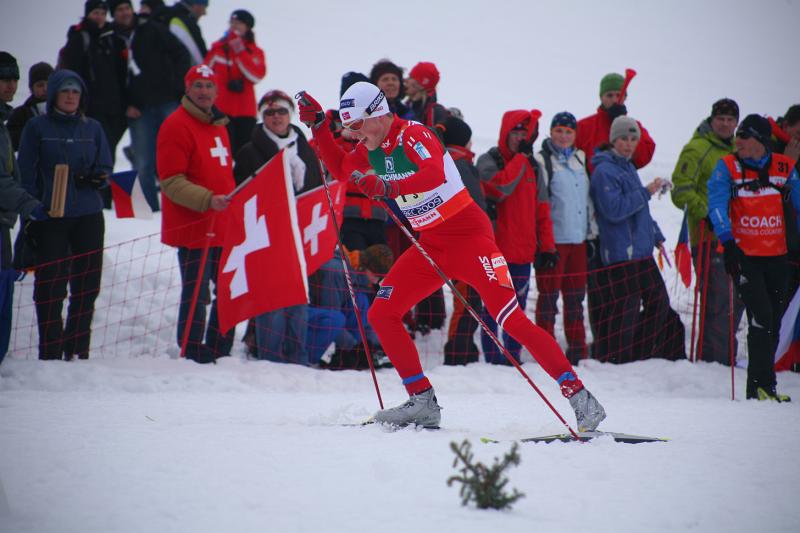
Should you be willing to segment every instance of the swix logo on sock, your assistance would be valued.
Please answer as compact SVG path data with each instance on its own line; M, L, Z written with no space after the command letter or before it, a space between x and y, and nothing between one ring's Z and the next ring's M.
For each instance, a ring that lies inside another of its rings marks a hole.
M390 297L393 291L393 286L381 286L377 292L376 297L377 298L379 298L388 300Z
M492 267L493 267L498 278L500 285L507 288L513 288L513 283L507 263L504 257L501 253L494 253L491 258Z
M479 256L478 258L481 264L482 265L487 276L490 281L498 281L494 268L490 259L486 256Z

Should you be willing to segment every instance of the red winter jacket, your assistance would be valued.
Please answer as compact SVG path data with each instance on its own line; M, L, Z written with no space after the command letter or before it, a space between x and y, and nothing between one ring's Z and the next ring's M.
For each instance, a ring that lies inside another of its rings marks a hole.
M576 140L575 145L586 154L587 171L591 173L593 168L591 161L596 149L609 141L611 122L609 115L603 107L599 106L596 114L581 119L577 124ZM652 159L655 149L655 143L641 123L637 120L641 133L641 138L633 155L632 162L637 169L646 166Z
M218 79L218 95L215 105L225 114L232 117L255 117L257 113L256 100L254 86L266 76L267 68L264 52L252 41L242 38L244 49L237 53L229 43L238 36L229 32L226 36L213 44L204 61L209 67L213 69ZM228 86L229 80L242 80L242 92L232 92Z
M518 264L533 263L537 251L555 251L555 247L547 187L542 177L538 177L530 159L522 154L511 152L507 144L508 135L517 124L527 122L529 133L535 129L538 116L526 110L507 111L503 116L497 147L478 157L477 166L483 190L487 200L497 202L497 216L495 233L498 246L508 262Z
M211 195L231 193L235 186L232 169L233 161L226 127L227 119L220 115L212 117L195 106L188 98L184 97L181 106L164 121L159 130L157 140L157 170L162 186L162 242L166 245L198 249L204 246L207 232L214 211L209 208ZM220 226L218 217L211 246L221 246L225 229Z

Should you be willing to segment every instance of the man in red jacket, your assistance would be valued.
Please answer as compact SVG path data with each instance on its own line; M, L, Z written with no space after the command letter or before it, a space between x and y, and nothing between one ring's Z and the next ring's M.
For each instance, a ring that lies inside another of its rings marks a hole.
M182 289L177 332L178 344L181 345L196 284L201 283L200 295L195 307L186 350L186 357L199 363L214 362L217 357L229 355L233 339L233 331L226 335L220 331L217 315L216 298L212 304L209 323L206 329L206 306L210 302L209 281L216 283L216 278L224 230L215 224L215 213L223 210L230 204L225 195L235 189L232 168L233 161L226 128L227 118L213 105L217 95L217 79L213 71L205 64L190 68L185 77L186 96L182 99L181 106L166 119L160 128L157 140L157 168L161 185L163 213L162 220L162 242L167 245L177 247L182 281ZM207 263L201 274L200 263L204 248L210 246Z
M300 101L300 119L311 126L323 160L334 176L341 180L353 177L363 193L369 197L383 200L394 199L413 229L420 232L419 242L445 274L468 283L480 294L489 312L502 327L526 346L546 372L556 381L574 409L580 430L593 430L606 417L602 407L583 385L556 342L548 333L534 325L521 309L512 286L505 259L496 245L489 219L471 198L452 159L432 132L420 123L401 119L392 114L381 90L367 82L357 82L342 95L339 112L344 127L354 131L360 142L353 152L344 152L334 141L321 106L307 94ZM377 422L400 426L411 424L438 428L441 418L440 409L431 384L423 371L416 347L403 326L402 317L416 303L442 285L442 279L419 250L413 245L401 255L382 282L368 314L368 319L407 390L410 399L401 406L380 411L373 417Z
M624 77L616 73L610 73L603 77L600 83L600 96L601 104L595 114L584 118L578 121L577 128L576 146L586 154L588 172L593 170L591 160L597 148L609 142L609 135L611 124L616 117L627 114L625 103L626 96L621 93L624 82ZM655 143L645 128L637 120L641 133L640 141L632 158L632 162L637 169L646 166L652 159L655 148Z
M539 268L554 268L558 259L554 240L547 185L534 167L532 146L538 134L538 120L541 115L539 111L514 110L506 112L503 116L497 145L478 158L477 167L491 216L495 219L495 235L497 244L507 261L520 307L525 310L531 275L531 266L535 259ZM482 344L486 361L495 364L509 364L486 333L482 331ZM521 345L504 332L505 344L511 354L519 361ZM497 327L488 315L487 323L492 329Z
M255 24L254 16L246 10L240 9L232 13L229 23L229 28L221 39L214 43L205 58L205 63L214 70L218 80L218 96L216 106L229 117L228 130L231 142L232 154L236 155L241 147L248 142L257 121L257 112L254 86L266 76L267 66L264 51L258 47L252 30Z

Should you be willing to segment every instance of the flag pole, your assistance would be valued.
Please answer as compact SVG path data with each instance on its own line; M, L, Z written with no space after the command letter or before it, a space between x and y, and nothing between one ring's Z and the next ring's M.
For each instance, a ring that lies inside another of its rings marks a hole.
M228 194L224 198L229 201L248 185L251 181L255 179L260 172L268 165L272 162L272 160L279 154L276 154L272 157L238 185ZM288 145L281 150L281 151L291 147L295 145L297 141L291 141Z
M695 360L697 313L700 284L700 278L702 270L703 260L703 248L705 233L705 218L700 223L699 229L700 233L700 237L698 245L698 250L696 274L696 278L694 292L694 297L692 319L691 339L690 350L690 361L694 364Z
M215 236L214 229L217 212L215 210L212 214L204 245L197 277L189 310L186 324L184 328L181 345L180 357L185 358L186 351L190 332L196 308L199 298L200 289L203 282L205 268L208 258L211 239Z
M735 340L734 317L734 301L733 280L732 276L728 276L729 286L729 348L731 372L731 400L735 402L735 368L736 360L734 348Z

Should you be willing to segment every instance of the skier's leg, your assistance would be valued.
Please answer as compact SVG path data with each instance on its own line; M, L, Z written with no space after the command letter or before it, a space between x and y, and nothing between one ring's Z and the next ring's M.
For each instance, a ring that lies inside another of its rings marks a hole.
M422 370L417 349L402 322L402 317L412 306L438 288L444 282L428 262L415 247L410 247L401 255L382 282L380 288L368 313L368 320L378 337L382 347L397 371L410 396L432 387Z

